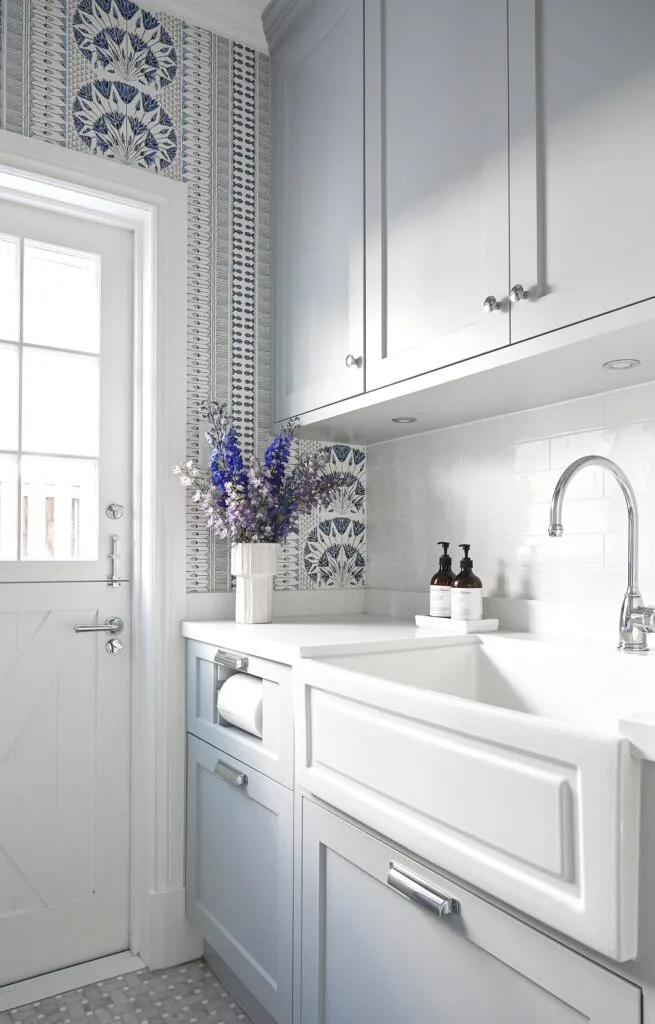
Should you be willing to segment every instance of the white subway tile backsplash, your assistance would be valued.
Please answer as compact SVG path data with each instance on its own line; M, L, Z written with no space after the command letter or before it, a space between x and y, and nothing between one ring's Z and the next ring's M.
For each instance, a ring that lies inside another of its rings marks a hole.
M396 533L396 519L392 516L383 516L370 518L367 527L366 541L367 545L367 557L370 561L371 556L386 556L388 552L393 552Z
M549 438L563 434L593 429L603 426L603 396L592 396L587 398L498 417L498 421L502 422L502 437L506 444L541 438Z
M616 426L636 422L640 420L652 420L654 416L655 404L655 383L648 383L631 388L627 388L603 394L604 422L607 426Z
M627 473L639 498L641 521L641 572L643 594L655 596L655 383L608 394L450 428L368 448L368 559L367 586L375 590L425 591L438 562L437 540L451 540L454 566L459 566L459 543L471 543L475 566L489 597L589 605L618 612L626 581L627 521L624 497L612 478L599 467L587 467L569 484L563 508L564 536L556 540L547 536L551 496L563 467L586 454L602 454L617 461Z
M612 431L598 430L569 434L553 438L550 442L550 468L561 470L577 459L590 454L610 457L613 443Z
M546 469L550 467L550 440L544 439L535 441L521 443L514 446L514 468L518 471L534 471Z

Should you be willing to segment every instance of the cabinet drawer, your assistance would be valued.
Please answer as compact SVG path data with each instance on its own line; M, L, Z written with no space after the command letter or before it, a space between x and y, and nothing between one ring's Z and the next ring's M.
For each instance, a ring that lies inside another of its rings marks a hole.
M199 932L260 1003L281 1024L288 1024L291 1018L293 842L293 795L289 790L189 734L188 743L187 840L187 915Z
M221 659L221 649L198 641L187 641L187 728L190 733L288 787L293 786L293 707L291 683L291 669L287 666L257 658L248 657L247 671L263 680L263 734L261 739L235 727L220 724L217 710L217 696L220 685L217 661Z
M429 1021L471 1024L642 1024L640 989L441 876L358 827L305 799L303 805L302 913L302 1024L358 1024L369 1020L381 1024L425 1024ZM432 900L435 893L458 901L458 913L442 917L398 891L408 879L416 898ZM392 864L397 870L390 880Z

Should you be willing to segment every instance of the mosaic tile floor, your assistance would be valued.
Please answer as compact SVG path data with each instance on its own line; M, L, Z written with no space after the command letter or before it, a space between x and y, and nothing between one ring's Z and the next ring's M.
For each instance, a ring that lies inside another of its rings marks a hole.
M250 1024L249 1019L208 969L202 960L155 972L143 970L94 984L0 1013L0 1024L238 1024Z

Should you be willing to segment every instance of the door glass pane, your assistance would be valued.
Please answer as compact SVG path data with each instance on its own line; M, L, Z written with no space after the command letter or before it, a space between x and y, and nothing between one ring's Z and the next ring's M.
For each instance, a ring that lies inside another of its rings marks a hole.
M100 351L100 257L26 240L24 244L23 321L23 338L25 343L95 353Z
M17 556L17 456L0 455L0 560L15 560Z
M22 447L24 451L55 454L98 456L99 450L99 358L24 347L23 355Z
M19 350L17 346L0 344L0 449L16 450L18 446L18 394ZM0 296L0 309L2 304L2 300Z
M0 235L0 340L11 341L18 341L19 335L19 312L20 300L19 277L19 240L13 237Z
M20 506L21 522L21 557L26 560L96 560L98 556L98 470L96 461L32 456L22 456L21 500Z

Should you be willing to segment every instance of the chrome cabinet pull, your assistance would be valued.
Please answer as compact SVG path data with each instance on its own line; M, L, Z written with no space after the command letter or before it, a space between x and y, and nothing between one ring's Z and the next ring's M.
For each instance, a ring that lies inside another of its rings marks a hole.
M248 658L244 655L223 649L218 648L214 656L214 663L217 667L221 667L237 671L247 671L249 662Z
M345 361L345 365L349 368L361 368L363 364L363 358L361 355L357 357L351 354L348 354Z
M114 616L107 619L104 624L75 624L73 628L76 633L105 632L114 635L120 634L124 628L123 620L120 617Z
M458 900L436 890L426 881L408 869L391 861L387 881L388 885L412 901L441 917L460 914L460 905Z
M214 773L225 781L237 787L245 787L248 783L248 777L246 773L238 771L222 760L218 760L214 769Z
M510 301L515 304L525 300L528 298L528 293L520 283L511 288L509 295Z
M490 295L485 298L483 304L483 308L486 313L490 313L500 309L500 304L494 295Z

